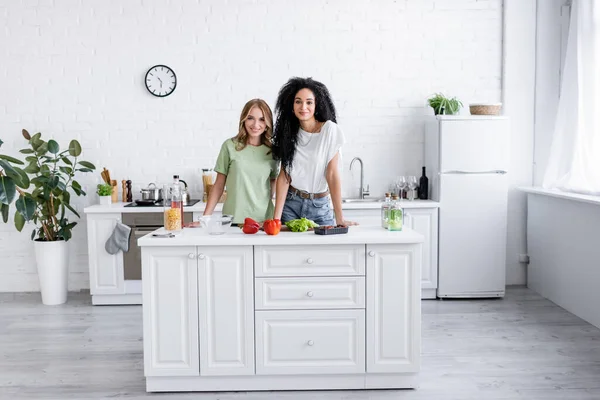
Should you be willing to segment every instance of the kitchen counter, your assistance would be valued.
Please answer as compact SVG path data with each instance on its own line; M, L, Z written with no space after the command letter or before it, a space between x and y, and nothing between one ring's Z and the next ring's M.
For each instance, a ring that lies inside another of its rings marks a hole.
M138 240L138 246L143 247L208 246L268 245L278 245L285 244L292 245L301 244L305 245L350 244L384 244L423 243L424 236L408 228L403 228L402 232L389 231L377 226L350 226L348 234L318 235L312 231L302 232L281 231L278 235L271 236L262 231L255 234L244 234L239 227L229 227L223 235L209 235L206 229L200 228L185 228L173 238L154 237L149 233ZM163 233L167 232L162 228L155 231L157 233Z
M238 228L230 228L225 235L211 236L201 229L187 228L174 238L158 238L147 235L137 240L142 252L143 353L147 392L358 389L393 388L417 388L420 367L421 319L420 302L423 235L409 229L399 232L390 232L378 227L352 226L348 234L325 236L308 233L281 232L273 237L262 232L252 235L243 234Z
M108 205L92 205L84 208L84 213L89 214L118 213L133 213L156 212L163 212L163 207L124 207L131 203L123 202L119 202ZM380 209L383 203L380 201L355 201L353 202L342 202L342 209L347 210ZM402 202L404 209L439 208L439 203L432 200L416 200L412 201L404 200ZM184 212L203 212L207 203L199 202L192 206L184 206ZM214 211L221 212L223 204L218 202Z

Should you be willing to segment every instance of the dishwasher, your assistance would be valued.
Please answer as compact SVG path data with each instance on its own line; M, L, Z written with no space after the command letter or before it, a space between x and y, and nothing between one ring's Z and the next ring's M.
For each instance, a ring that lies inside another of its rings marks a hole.
M141 250L136 241L143 236L155 230L164 227L163 212L143 212L141 213L124 213L122 217L122 223L130 227L132 231L129 240L129 251L124 253L124 280L141 280ZM184 224L192 222L193 216L193 212L184 212Z

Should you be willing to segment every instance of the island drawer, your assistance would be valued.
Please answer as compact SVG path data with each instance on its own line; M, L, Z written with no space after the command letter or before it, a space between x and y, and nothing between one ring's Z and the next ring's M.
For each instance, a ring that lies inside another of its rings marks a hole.
M255 316L256 326L256 374L320 374L365 373L365 310L307 310L305 311L257 311Z
M365 274L365 245L319 245L311 247L291 245L287 246L255 246L255 277L288 276L352 276Z
M356 308L365 308L365 277L326 277L310 278L304 277L302 278L255 278L255 306L256 310L280 309L333 309Z

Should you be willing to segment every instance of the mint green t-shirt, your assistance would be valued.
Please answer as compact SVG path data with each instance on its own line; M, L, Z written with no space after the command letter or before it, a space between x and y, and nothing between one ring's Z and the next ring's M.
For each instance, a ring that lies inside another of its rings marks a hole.
M245 218L249 217L259 222L273 217L274 207L271 197L271 179L276 179L278 172L278 163L274 161L270 152L271 149L264 145L258 146L247 145L244 149L237 151L235 139L227 139L222 146L215 167L216 172L226 175L227 198L223 206L223 214L234 215L233 224L243 223Z

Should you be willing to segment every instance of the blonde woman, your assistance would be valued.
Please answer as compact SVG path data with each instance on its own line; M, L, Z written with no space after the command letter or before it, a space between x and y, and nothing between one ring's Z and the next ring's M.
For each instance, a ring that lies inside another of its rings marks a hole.
M211 215L226 186L227 190L227 198L223 206L223 214L233 215L233 224L241 224L248 217L260 222L273 217L274 206L271 199L274 192L274 183L278 173L278 163L273 160L271 153L271 140L273 129L273 122L272 111L266 102L261 99L254 99L247 102L241 113L238 133L235 137L228 139L222 144L215 168L217 177L208 199L204 215Z

